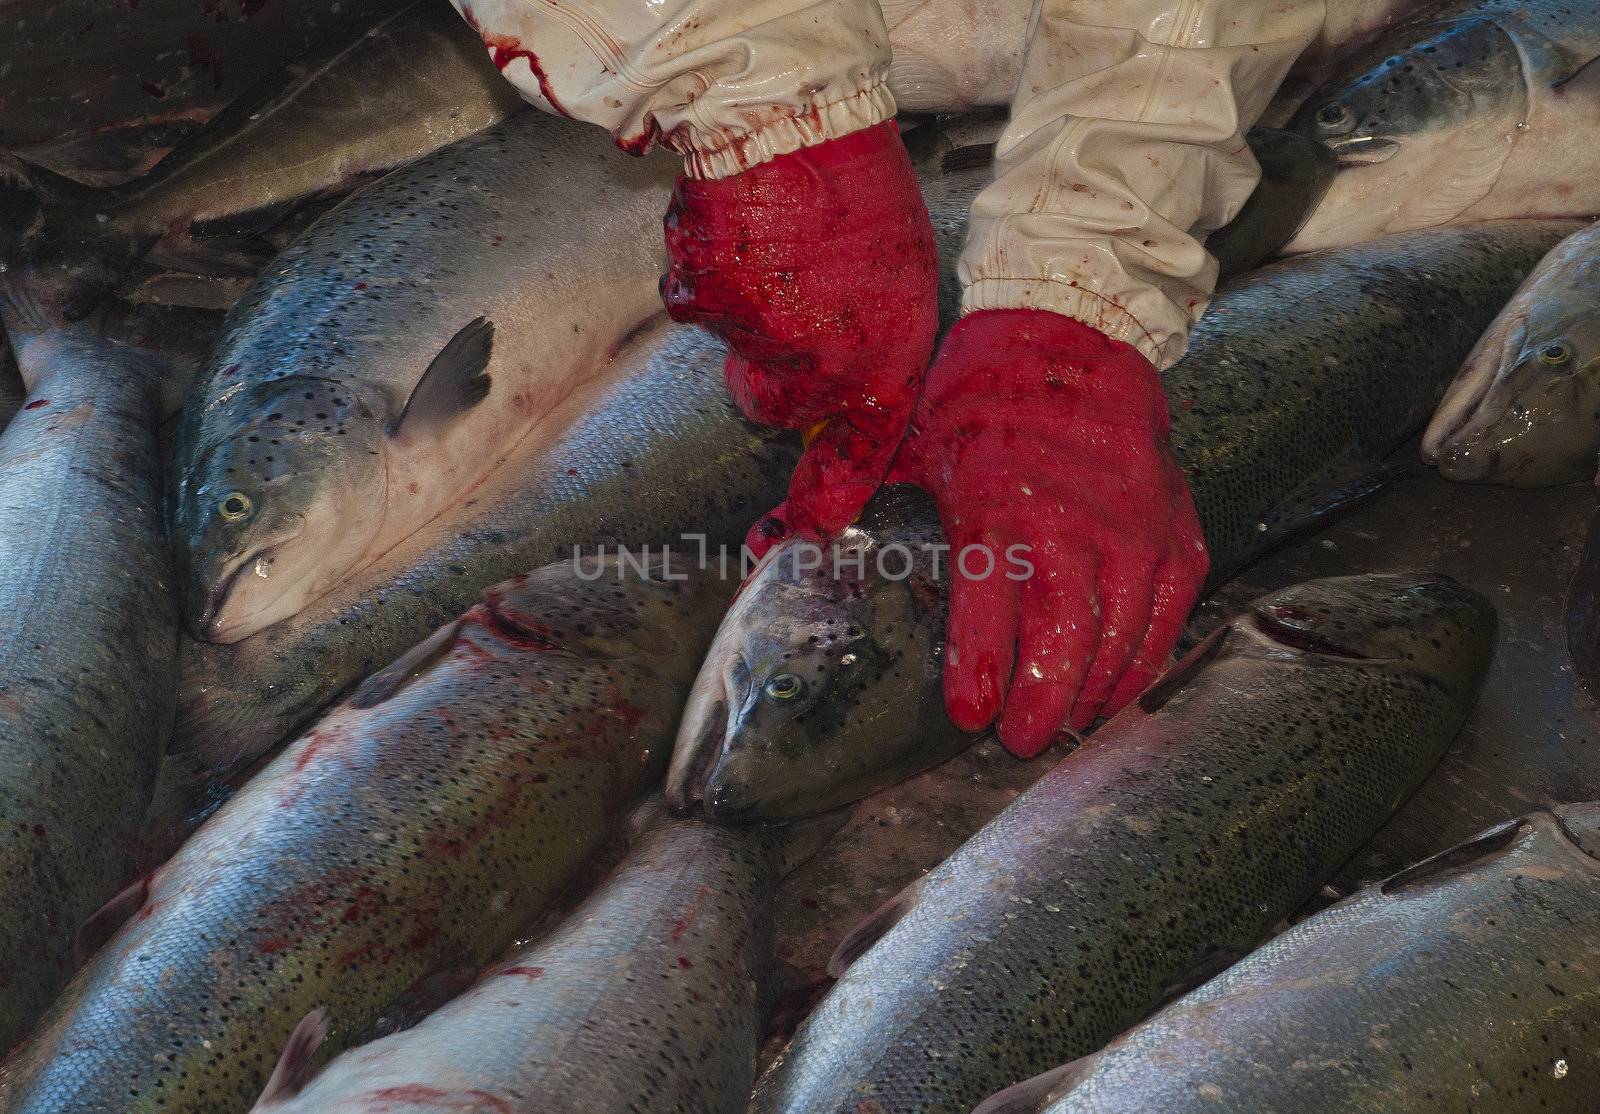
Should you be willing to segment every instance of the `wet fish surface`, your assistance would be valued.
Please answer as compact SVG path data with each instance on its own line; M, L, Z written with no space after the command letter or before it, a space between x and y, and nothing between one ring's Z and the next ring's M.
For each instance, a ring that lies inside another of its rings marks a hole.
M73 940L80 923L126 881L172 718L176 680L177 627L171 561L160 521L161 475L155 435L162 364L147 353L105 341L88 329L40 330L26 307L26 295L0 275L0 310L31 392L0 436L0 611L5 617L0 643L0 1047L9 1047L22 1036L74 970Z
M795 455L793 439L746 423L728 403L721 383L725 348L706 332L656 321L629 338L617 338L617 357L602 352L582 375L589 390L574 394L554 416L549 448L509 455L499 474L405 545L296 615L232 645L185 643L178 723L164 781L170 788L153 826L180 826L198 798L215 799L238 773L299 729L338 695L468 606L483 587L574 550L622 544L658 546L690 534L689 547L737 545L756 514L781 498ZM959 297L954 268L971 198L987 178L981 170L938 178L937 157L922 170L945 264L941 301L952 318ZM634 195L614 196L607 152L591 145L561 171L573 191L631 207ZM586 306L601 294L564 300L561 290L534 282L528 312L558 330L591 322ZM584 224L562 222L529 232L587 243ZM663 183L661 195L634 214L655 243L654 223L668 200ZM655 308L658 263L629 271ZM319 231L343 246L340 260L359 263L354 237L332 234L335 213ZM412 167L385 180L425 186ZM369 190L349 200L345 209L363 215ZM479 312L470 296L462 301L461 315ZM424 257L433 240L423 240L413 254ZM600 289L618 278L607 274L594 280ZM493 239L492 224L473 233Z
M364 189L288 247L230 311L227 328L196 388L179 431L171 509L188 624L212 641L235 642L301 610L409 538L488 477L505 455L552 439L548 414L599 370L620 340L659 310L660 217L671 160L632 160L610 145L602 133L540 113L523 113Z
M1166 991L1247 952L1267 929L1302 903L1395 809L1432 767L1465 718L1492 654L1495 622L1488 600L1446 578L1416 573L1312 581L1259 599L1000 814L949 858L850 934L834 957L840 978L757 1089L753 1112L965 1112L993 1092L1097 1048L1160 1001Z
M452 1103L504 1113L538 1114L569 1109L731 1114L745 1110L753 1082L762 1002L773 959L772 893L784 869L785 835L772 829L735 829L694 821L677 821L650 830L609 879L550 936L500 962L471 989L411 1029L345 1053L294 1096L264 1096L256 1109L284 1114L364 1112L385 1099L394 1114L440 1110Z
M219 1112L249 1108L286 1039L306 1012L325 1007L330 1020L327 1051L337 1051L410 987L444 970L479 967L505 951L590 860L660 773L684 694L732 584L712 575L668 580L663 565L621 577L615 559L562 562L496 586L479 603L375 677L264 770L167 863L136 883L97 920L110 932L119 913L129 918L68 988L32 1039L0 1068L0 1111L86 1110Z
M1491 326L1450 387L1423 439L1422 455L1448 479L1464 482L1543 486L1593 479L1600 456L1600 225L1574 234L1555 248L1536 269Z
M1275 546L1381 484L1380 462L1421 426L1465 353L1544 251L1573 226L1566 222L1508 222L1412 234L1274 264L1223 292L1199 323L1185 357L1164 374L1175 456L1186 471L1208 545L1214 586ZM813 567L800 545L781 546L740 595L719 632L685 715L669 778L668 797L680 811L700 807L727 820L788 817L839 806L938 763L973 740L948 723L941 684L950 557L932 504L907 492L886 491Z
M1600 6L1574 0L1461 0L1430 10L1424 18L1400 24L1346 60L1341 73L1310 96L1287 127L1328 144L1342 165L1327 195L1288 249L1302 251L1348 244L1421 227L1515 217L1590 217L1600 209L1600 156L1571 137L1591 133L1600 115Z
M489 127L526 106L491 65L476 35L447 4L415 3L377 20L350 40L291 62L246 90L205 125L182 140L146 174L114 189L88 190L55 181L56 204L47 214L48 249L35 264L35 284L73 317L85 315L115 282L159 240L176 244L167 251L181 251L191 234L258 232L301 201L339 191Z
M788 438L746 424L727 401L721 382L725 347L707 332L676 325L652 328L622 352L595 398L575 399L566 431L549 451L496 486L477 491L464 519L453 520L387 565L380 576L353 585L293 619L232 646L183 641L178 727L163 770L163 786L151 825L157 845L172 842L168 830L186 828L195 809L209 808L250 765L304 725L350 686L391 661L473 603L484 585L595 547L678 545L694 554L702 540L709 550L738 541L762 506L781 498L797 449Z
M1302 922L1101 1051L983 1104L980 1114L1114 1114L1158 1110L1175 1114L1223 1109L1279 1114L1473 1111L1477 1114L1519 1114L1534 1109L1577 1114L1592 1109L1600 1056L1591 1033L1600 1022L1600 938L1592 931L1600 910L1600 804L1567 805L1512 821L1372 887Z

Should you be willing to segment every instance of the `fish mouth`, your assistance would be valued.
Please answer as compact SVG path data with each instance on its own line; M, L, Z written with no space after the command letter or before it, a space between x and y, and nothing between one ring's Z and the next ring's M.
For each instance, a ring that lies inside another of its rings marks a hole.
M714 658L708 659L693 687L675 740L665 791L666 802L670 813L680 817L693 815L706 807L705 792L709 779L719 763L729 730L732 674L740 666L749 674L741 656L736 655L726 668Z
M1325 144L1336 155L1340 169L1378 165L1388 161L1400 151L1400 144L1393 140L1369 136L1365 137L1350 137L1325 140Z
M223 620L222 611L246 571L253 569L258 561L272 556L278 546L270 545L251 551L239 559L219 584L207 594L202 610L192 623L197 637L205 641L226 644L240 640L245 635L237 634L238 623ZM236 637L227 637L231 630Z

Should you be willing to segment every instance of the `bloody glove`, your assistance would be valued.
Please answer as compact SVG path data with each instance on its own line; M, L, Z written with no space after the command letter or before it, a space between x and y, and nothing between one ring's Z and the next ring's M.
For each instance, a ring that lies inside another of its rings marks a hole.
M951 548L952 603L944 681L951 719L964 730L979 731L1000 715L1000 741L1021 758L1039 753L1064 726L1077 730L1123 707L1162 670L1206 576L1207 557L1192 498L1168 445L1169 418L1157 371L1136 349L1066 316L1039 309L972 312L952 329L933 367L891 480L914 482L932 494Z
M736 404L752 421L793 430L823 426L810 441L793 475L786 501L751 529L750 546L759 554L792 532L822 541L851 523L880 484L909 419L932 348L937 325L937 259L929 217L896 124L890 121L795 151L722 180L679 178L665 224L670 267L662 283L663 302L675 320L704 324L724 336L732 350L726 364L727 387Z

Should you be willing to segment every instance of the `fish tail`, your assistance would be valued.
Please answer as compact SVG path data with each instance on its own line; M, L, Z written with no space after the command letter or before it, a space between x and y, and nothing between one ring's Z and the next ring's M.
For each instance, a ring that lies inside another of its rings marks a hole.
M149 245L96 211L109 196L45 169L27 164L8 152L0 151L0 267L4 268L8 298L22 307L23 301L15 293L21 285L33 288L25 312L44 320L75 321L85 317L100 304ZM29 318L26 323L39 327L43 322Z
M34 176L21 161L9 153L0 151L0 267L5 268L0 274L12 275L34 249L42 238L44 222L44 202L35 183Z

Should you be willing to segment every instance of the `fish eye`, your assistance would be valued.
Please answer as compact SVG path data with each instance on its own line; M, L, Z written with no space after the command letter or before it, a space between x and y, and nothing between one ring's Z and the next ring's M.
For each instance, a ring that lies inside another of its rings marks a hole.
M248 518L253 508L253 504L250 498L242 492L235 491L225 495L218 505L218 514L226 521L235 522Z
M1571 359L1572 353L1571 346L1564 342L1558 341L1547 345L1540 349L1538 355L1540 360L1547 365L1558 366L1566 363Z
M1349 129L1354 123L1354 115L1348 106L1340 102L1328 102L1318 109L1315 117L1318 125L1323 131L1336 132Z
M764 693L770 698L777 701L790 701L799 697L804 689L804 681L798 675L790 673L774 675L764 686Z

